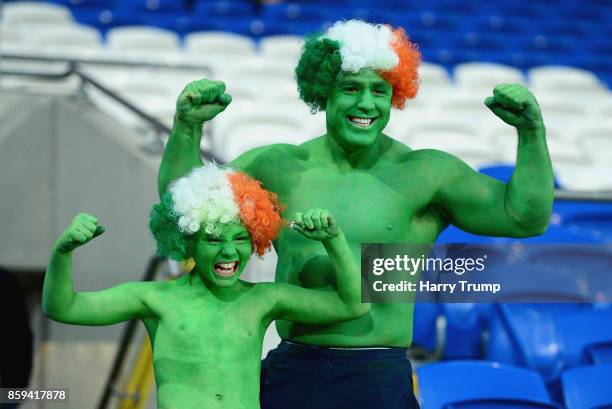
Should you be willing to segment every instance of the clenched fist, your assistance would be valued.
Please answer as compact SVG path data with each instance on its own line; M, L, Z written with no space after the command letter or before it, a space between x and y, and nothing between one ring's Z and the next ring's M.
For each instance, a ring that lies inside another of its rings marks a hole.
M68 227L57 240L54 246L54 250L64 253L68 253L92 240L94 238L104 233L105 229L103 226L99 225L97 219L93 216L83 213L81 213L74 218Z
M493 95L485 99L484 103L491 111L505 122L521 130L531 130L543 128L543 120L539 106L533 94L525 87L519 84L503 84L495 87L493 91Z
M177 101L177 106L176 115L178 119L191 124L200 125L212 119L229 105L232 99L230 95L225 93L226 85L222 82L203 79L201 80L192 82L187 85L180 95Z
M318 241L324 241L335 237L339 234L339 230L333 217L327 210L321 209L311 209L303 213L296 213L290 226L292 229L296 230L306 237Z

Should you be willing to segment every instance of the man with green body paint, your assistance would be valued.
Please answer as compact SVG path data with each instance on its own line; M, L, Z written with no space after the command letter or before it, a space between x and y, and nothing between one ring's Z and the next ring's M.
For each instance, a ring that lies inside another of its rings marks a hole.
M363 66L358 69L343 69L351 53L344 53L342 41L351 42L340 35L335 38L329 33L307 41L296 72L302 97L308 104L326 111L327 133L299 145L280 144L260 147L247 152L232 161L231 166L255 177L268 189L277 193L290 214L296 210L315 206L328 208L345 228L345 234L355 259L359 260L361 243L432 243L450 223L473 234L516 237L539 235L545 231L551 214L553 197L553 174L545 138L545 129L539 106L530 91L518 84L496 86L484 103L500 119L518 130L518 150L515 172L507 184L478 173L455 156L433 149L413 150L382 133L389 119L395 87L386 79L384 70ZM368 365L368 354L372 354L379 368L384 366L376 348L407 348L412 344L413 303L373 304L370 313L355 320L329 325L313 325L277 320L277 330L283 341L278 350L271 352L262 369L262 405L263 409L282 408L286 396L295 396L298 401L283 407L302 408L311 403L318 408L407 408L418 407L411 392L410 367L398 368L391 364L391 372L369 370L376 365ZM223 111L232 101L222 82L202 80L189 84L178 99L175 121L159 170L159 192L163 193L170 182L203 163L199 153L202 125ZM332 289L336 286L329 258L314 243L283 231L274 244L278 257L275 281L297 284L307 288ZM353 370L320 379L320 369L338 365L332 348L352 348L361 354ZM322 102L308 96L308 86L321 88L320 77L332 78L326 91L317 94ZM304 65L316 57L321 60L314 73L305 72ZM312 366L322 364L314 369L292 358L308 356ZM397 385L384 389L393 377L399 379ZM356 40L371 46L362 32ZM318 392L324 382L326 392Z

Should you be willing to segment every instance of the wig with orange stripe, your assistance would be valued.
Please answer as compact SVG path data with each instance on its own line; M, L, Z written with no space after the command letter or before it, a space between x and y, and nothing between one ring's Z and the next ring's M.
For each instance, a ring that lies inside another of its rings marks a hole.
M281 209L276 194L263 189L260 182L243 173L219 167L212 162L202 167L195 169L188 175L175 181L163 195L161 202L153 207L150 226L157 243L158 254L180 261L192 257L200 230L212 235L219 234L221 225L231 223L243 223L249 232L254 252L261 256L271 247L271 243L278 235L283 222L280 213Z
M262 188L260 182L243 173L235 172L228 175L231 186L239 209L240 219L245 225L250 234L254 249L260 257L271 247L271 241L276 238L283 223L279 211L281 210L278 200L277 195Z
M411 42L402 28L393 29L387 25L374 25L358 20L336 22L325 34L319 34L306 38L302 54L296 68L298 90L303 101L310 106L313 112L325 110L328 97L331 93L336 82L344 72L356 73L364 69L373 69L389 82L393 88L392 105L401 110L404 106L405 100L415 97L419 88L418 69L422 57L415 44Z

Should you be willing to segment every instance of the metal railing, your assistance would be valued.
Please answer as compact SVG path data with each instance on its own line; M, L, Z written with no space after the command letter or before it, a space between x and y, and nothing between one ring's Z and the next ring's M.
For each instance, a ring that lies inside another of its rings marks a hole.
M92 58L79 58L79 59L60 57L22 55L9 53L0 53L0 61L11 60L45 63L63 63L68 64L66 70L56 73L26 70L22 71L0 70L0 78L5 75L29 77L46 80L57 81L63 80L73 75L79 78L81 82L81 92L86 84L92 86L137 116L153 130L159 146L163 148L163 138L172 132L169 127L153 116L147 113L85 72L79 67L83 64L100 65L116 67L133 68L151 68L181 70L202 70L207 75L212 76L212 70L208 66L196 64L168 64L149 62L133 62L108 59ZM207 160L213 160L219 163L224 163L211 152L200 148L201 155ZM204 129L204 137L212 138L212 125L208 124Z

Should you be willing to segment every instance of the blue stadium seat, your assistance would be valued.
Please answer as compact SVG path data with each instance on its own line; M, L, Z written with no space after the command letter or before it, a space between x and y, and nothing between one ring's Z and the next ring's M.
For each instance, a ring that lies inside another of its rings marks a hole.
M254 3L247 0L216 0L214 1L199 1L196 5L193 11L193 15L203 18L215 18L219 17L224 18L240 18L253 19L255 17L255 8Z
M588 348L597 345L601 345L605 343L612 344L612 311L608 310L601 311L580 311L555 317L556 327L560 342L561 353L565 367L572 367L583 364L588 364L590 360Z
M151 12L160 13L182 13L186 12L184 1L168 0L124 0L118 5L117 10L122 10L132 12L136 12L147 13Z
M60 4L68 7L72 9L86 8L101 9L105 9L114 10L118 6L119 2L118 0L53 0L49 2Z
M196 18L189 14L181 13L177 14L155 13L149 13L144 16L144 24L151 26L173 31L180 35L181 37L190 32L219 30L219 24L212 19L202 18Z
M505 16L493 14L478 14L464 18L464 26L467 31L473 31L479 33L487 33L513 35L518 35L522 36L530 34L533 28L533 22L524 18Z
M504 408L508 409L533 408L561 408L558 404L551 402L544 383L536 372L529 370L491 362L471 361L456 361L423 365L417 369L420 398L422 405L422 409L437 409L460 408L466 409L485 408Z
M486 359L513 365L522 366L538 371L546 382L553 382L559 377L564 365L561 359L559 342L557 335L556 317L574 313L589 308L588 304L558 303L554 304L499 304L494 307L494 313L489 326L489 335L487 347Z
M560 215L560 222L562 227L576 235L580 235L595 241L604 241L608 242L612 241L612 205L602 203L596 204L569 202L561 203L556 207Z
M438 342L436 322L440 312L440 306L435 303L415 303L414 309L413 330L413 345L421 348L430 353L434 353L436 349Z
M137 13L114 11L107 9L73 9L72 13L75 20L82 24L94 26L99 29L101 33L105 34L111 28L122 26L141 25L145 24L145 20L142 14Z
M287 22L304 21L317 23L321 23L331 18L330 14L335 14L335 9L325 8L317 6L311 6L305 4L301 5L290 3L278 3L276 4L267 5L263 8L261 18L270 21L272 20L282 22Z
M446 318L445 340L442 355L443 359L447 360L454 359L478 359L482 357L483 347L483 339L484 321L480 315L479 304L473 303L446 303L441 305L444 317Z
M565 403L568 409L608 409L612 408L612 392L610 387L612 378L612 365L597 365L571 369L564 372L562 376L562 384Z

